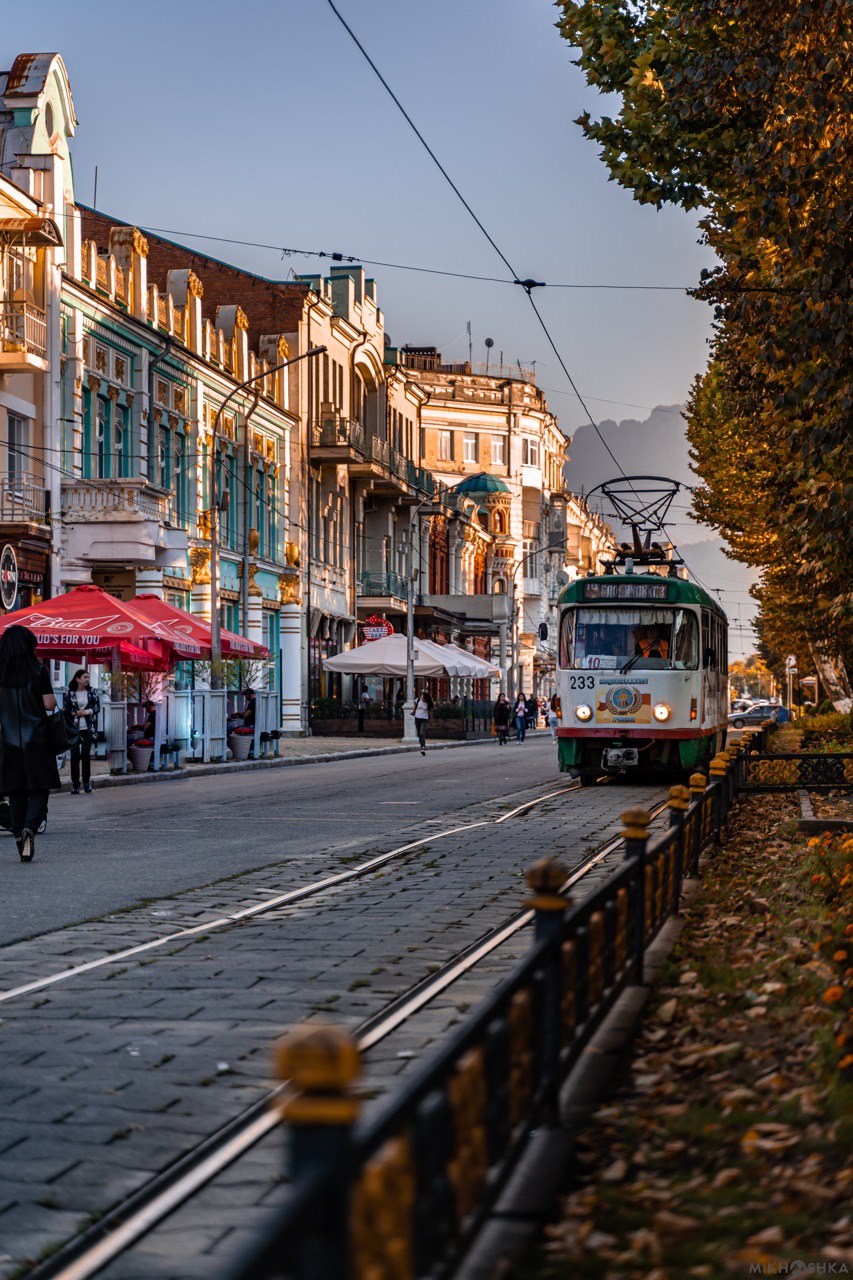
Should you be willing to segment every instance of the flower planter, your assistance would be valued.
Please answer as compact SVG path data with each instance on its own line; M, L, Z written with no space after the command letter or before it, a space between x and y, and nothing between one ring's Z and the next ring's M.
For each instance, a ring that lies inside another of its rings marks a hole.
M231 734L228 739L228 744L235 761L244 761L248 759L254 738L254 734Z
M149 747L130 746L128 749L129 758L134 772L147 772L149 766L153 755L153 749Z

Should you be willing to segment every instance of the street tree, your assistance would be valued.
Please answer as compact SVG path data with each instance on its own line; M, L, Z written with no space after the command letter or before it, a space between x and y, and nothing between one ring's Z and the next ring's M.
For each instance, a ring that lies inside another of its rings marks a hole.
M845 0L797 5L770 0L674 0L662 5L640 0L561 0L561 33L580 53L578 61L590 83L618 99L618 111L593 121L587 112L578 120L587 137L598 144L611 176L643 203L697 209L704 241L717 253L718 266L703 274L694 294L714 307L714 335L709 368L695 383L686 413L693 463L701 480L694 505L698 518L723 532L735 557L763 570L757 593L768 643L784 652L803 647L838 674L853 652L852 555L847 523L853 489L849 452L853 383L849 274L853 224L852 24Z

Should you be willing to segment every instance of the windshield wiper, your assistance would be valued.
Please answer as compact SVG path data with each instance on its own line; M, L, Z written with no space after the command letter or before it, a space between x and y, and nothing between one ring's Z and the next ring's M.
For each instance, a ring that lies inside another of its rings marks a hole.
M637 661L645 655L641 654L636 654L630 658L628 660L620 669L620 674L623 674L630 670Z
M655 655L636 654L627 661L620 669L620 675L628 672L641 658L648 657L654 657ZM675 669L674 662L670 659L664 659L660 659L667 665L662 669L669 670ZM648 668L651 670L655 670L659 668Z

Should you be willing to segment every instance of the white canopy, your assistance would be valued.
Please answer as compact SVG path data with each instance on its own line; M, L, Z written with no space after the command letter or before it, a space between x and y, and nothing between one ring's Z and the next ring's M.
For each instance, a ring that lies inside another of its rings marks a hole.
M323 666L326 670L343 674L405 677L407 670L406 635L395 633L378 640L368 642L356 648L323 660ZM415 651L414 672L416 676L426 677L443 676L448 673L443 662L427 649L434 650L440 647L416 638L414 647Z
M485 660L474 654L452 643L448 643L441 648L464 659L470 669L468 673L472 678L480 679L497 678L502 675L502 669L498 666Z

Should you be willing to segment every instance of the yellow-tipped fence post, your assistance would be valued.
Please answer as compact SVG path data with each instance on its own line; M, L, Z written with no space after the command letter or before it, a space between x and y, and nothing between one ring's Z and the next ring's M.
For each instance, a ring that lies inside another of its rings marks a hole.
M646 927L645 915L646 879L649 874L645 858L648 841L648 828L652 818L650 812L641 808L634 808L622 813L623 829L624 857L633 861L637 868L637 876L632 888L635 899L631 915L634 922L633 935L631 939L635 963L636 982L643 983L643 963Z
M726 778L730 763L727 754L721 753L712 760L709 769L712 781L715 785L714 800L714 839L717 846L721 842L723 825L725 820L726 808L725 804Z
M691 775L689 782L690 790L691 804L696 805L693 828L693 837L691 855L691 862L692 874L698 875L701 851L707 829L706 818L705 799L707 784L706 775L698 771Z
M360 1106L350 1089L361 1072L358 1045L344 1029L328 1024L312 1023L294 1027L278 1044L275 1055L276 1075L291 1086L278 1110L290 1128L288 1179L295 1185L307 1176L322 1175L327 1189L315 1211L306 1213L296 1248L294 1272L302 1280L328 1280L333 1276L345 1280L350 1275L350 1154L352 1129Z
M670 788L669 797L669 819L671 828L677 828L676 836L677 844L677 868L676 907L680 900L681 888L686 858L690 853L685 848L685 820L690 801L690 794L687 788L682 785L675 785Z
M549 947L545 968L544 998L542 1003L543 1089L544 1120L546 1124L557 1125L559 1118L560 1062L562 1001L562 925L570 900L558 893L568 876L567 869L554 859L543 859L532 865L526 873L526 881L533 894L524 905L534 910L535 942L547 941Z

